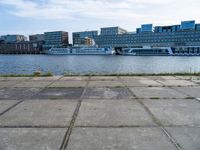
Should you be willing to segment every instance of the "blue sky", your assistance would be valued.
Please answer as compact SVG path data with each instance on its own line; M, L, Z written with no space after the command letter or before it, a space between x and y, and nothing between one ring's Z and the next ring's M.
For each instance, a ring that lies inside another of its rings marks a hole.
M0 35L7 34L23 34L27 35L35 33L42 33L46 31L61 30L67 31L70 33L74 31L97 30L101 27L112 26L120 26L130 31L135 31L135 28L145 23L152 23L155 25L163 25L180 24L180 20L195 20L200 24L200 1L198 0L137 0L0 0Z

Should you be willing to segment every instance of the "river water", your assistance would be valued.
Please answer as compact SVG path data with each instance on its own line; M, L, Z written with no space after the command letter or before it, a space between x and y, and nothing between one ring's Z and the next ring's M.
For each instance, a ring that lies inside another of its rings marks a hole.
M36 71L48 72L49 71L56 75L61 75L67 72L75 73L79 74L98 73L104 74L107 73L111 74L124 73L167 73L188 72L186 73L195 72L200 72L200 57L190 56L192 57L184 56L125 56L114 56L108 55L104 56L98 55L61 55L63 56L55 55L0 55L0 74L31 74Z

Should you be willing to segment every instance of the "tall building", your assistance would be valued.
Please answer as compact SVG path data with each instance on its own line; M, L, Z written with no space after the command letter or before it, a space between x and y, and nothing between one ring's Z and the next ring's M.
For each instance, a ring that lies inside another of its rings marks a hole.
M26 37L23 35L3 35L2 37L1 35L1 40L5 41L7 43L11 43L20 42L27 41L27 37Z
M29 41L44 41L44 34L36 34L34 35L29 35Z
M68 32L60 31L56 31L52 32L45 32L44 35L44 39L45 43L44 48L47 49L54 47L64 47L68 46L69 42L68 37Z
M94 39L97 35L98 37L98 31L85 31L81 32L73 32L72 37L73 35L73 45L79 45L80 43L81 40L83 42L85 39L86 38Z

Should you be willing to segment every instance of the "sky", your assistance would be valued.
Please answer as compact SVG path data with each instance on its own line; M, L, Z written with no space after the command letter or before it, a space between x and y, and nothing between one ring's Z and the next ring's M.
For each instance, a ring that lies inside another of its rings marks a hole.
M141 26L141 24L147 24L151 23L155 25L167 25L180 24L181 21L186 20L196 20L197 23L200 23L200 0L0 0L0 35L9 34L22 34L27 35L34 34L38 34L49 31L57 31L59 30L68 31L70 35L72 32L79 31L100 30L101 27L119 26L126 29L131 32L131 31L135 31L136 28Z

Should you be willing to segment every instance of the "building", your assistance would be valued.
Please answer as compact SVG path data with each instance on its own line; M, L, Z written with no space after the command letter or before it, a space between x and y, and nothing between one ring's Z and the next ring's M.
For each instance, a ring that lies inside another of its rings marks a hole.
M109 48L112 47L129 47L133 46L135 39L135 33L133 34L132 32L131 34L127 33L126 34L108 35L100 35L96 37L95 37L94 41L95 39L95 44L99 47Z
M143 33L141 32L136 34L135 37L134 45L142 45L156 46L163 47L168 46L172 47L179 46L199 46L200 44L200 30L198 30L198 24L195 25L195 21L182 21L180 25L162 26L157 26L154 28L154 32L150 33Z
M53 47L64 47L68 46L69 42L68 37L68 32L60 31L55 31L53 32L45 32L44 35L44 39L45 43L44 47L45 49L49 49Z
M74 41L75 44L73 45L76 47L88 47L96 45L95 44L93 39L91 38L86 37L84 38L75 38Z
M29 35L29 41L44 41L44 34L36 34L34 35Z
M11 43L20 42L27 41L27 37L26 37L23 35L2 35L1 38L1 40L5 41L7 43Z
M33 42L29 41L23 41L25 42L9 43L0 43L0 54L39 54L43 52L43 46L44 42L42 41Z
M141 26L141 32L152 32L153 30L153 25L151 24L144 24L142 25Z
M137 28L135 33L129 33L127 32L123 33L115 31L101 31L102 34L99 35L94 38L96 44L100 47L136 47L149 46L162 47L189 46L200 46L200 24L195 24L195 21L182 21L180 25L160 26L155 26L154 29L152 24L150 24L142 25L141 28Z
M194 20L192 21L182 21L181 24L181 30L195 30L195 21Z
M94 39L97 35L98 37L98 31L84 31L82 32L73 32L72 37L73 35L73 45L78 45L82 42L80 41L84 42L85 40L85 38Z
M128 32L124 29L120 27L107 27L105 28L101 28L101 35L113 35L124 34Z

